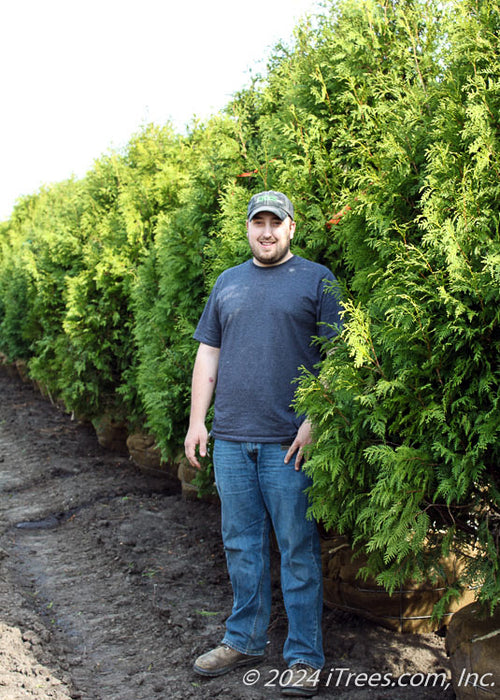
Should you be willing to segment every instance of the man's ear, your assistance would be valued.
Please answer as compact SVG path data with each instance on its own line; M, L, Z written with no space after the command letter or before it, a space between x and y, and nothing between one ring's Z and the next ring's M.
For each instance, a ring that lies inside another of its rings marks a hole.
M290 239L293 239L295 231L296 226L296 222L294 221L292 221L290 227Z

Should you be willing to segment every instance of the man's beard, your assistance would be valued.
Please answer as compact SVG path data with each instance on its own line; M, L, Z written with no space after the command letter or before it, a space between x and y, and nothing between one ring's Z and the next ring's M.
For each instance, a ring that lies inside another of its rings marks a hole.
M263 255L260 249L257 245L252 247L252 252L255 259L256 260L263 265L276 265L283 261L289 254L290 248L289 242L281 246L276 246L272 254L268 255Z

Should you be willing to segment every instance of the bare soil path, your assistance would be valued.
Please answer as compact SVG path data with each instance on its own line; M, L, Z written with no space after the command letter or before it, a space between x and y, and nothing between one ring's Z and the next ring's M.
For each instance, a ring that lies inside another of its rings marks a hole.
M280 697L279 676L284 670L281 652L287 627L279 591L279 561L273 561L274 602L268 653L252 679L242 668L219 679L201 679L192 670L193 659L219 641L232 602L220 537L218 505L212 503L183 500L178 483L142 473L127 457L107 452L99 446L92 429L77 423L42 397L29 385L0 368L0 700L38 699L131 700L210 698L261 700ZM449 674L443 638L437 635L399 635L339 611L325 610L324 623L326 663L318 696L356 700L454 699L451 684L437 687L426 680L428 674Z

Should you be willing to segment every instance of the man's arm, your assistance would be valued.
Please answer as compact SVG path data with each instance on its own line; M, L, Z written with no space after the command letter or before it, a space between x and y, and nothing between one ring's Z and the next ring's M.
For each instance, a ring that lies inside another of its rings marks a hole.
M196 456L196 448L199 447L199 455L205 458L207 451L208 433L205 423L206 415L212 399L217 379L220 349L200 343L195 361L192 378L191 410L189 428L185 440L185 454L190 464L199 469L201 466Z

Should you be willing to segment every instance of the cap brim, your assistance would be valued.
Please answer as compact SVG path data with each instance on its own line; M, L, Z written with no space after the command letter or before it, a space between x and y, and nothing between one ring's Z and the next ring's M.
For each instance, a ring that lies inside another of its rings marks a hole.
M266 211L266 212L270 212L276 214L283 222L289 215L287 212L281 208L270 205L263 205L256 208L251 214L249 218L250 222L254 218L256 214Z

